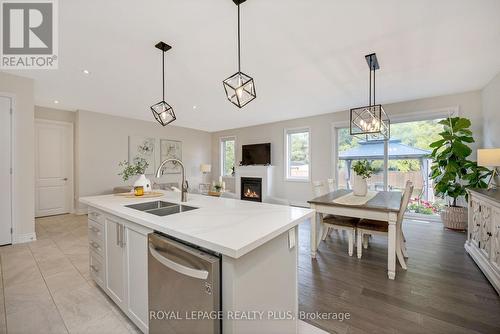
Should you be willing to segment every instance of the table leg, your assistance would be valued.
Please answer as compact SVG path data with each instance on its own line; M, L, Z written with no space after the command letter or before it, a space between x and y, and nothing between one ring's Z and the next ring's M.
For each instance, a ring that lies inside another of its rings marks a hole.
M311 217L311 223L310 240L311 256L313 259L316 258L317 244L317 222L320 218L318 213L317 213Z
M388 223L388 278L394 280L396 275L396 250L397 234L396 227L397 217L395 213L390 213Z

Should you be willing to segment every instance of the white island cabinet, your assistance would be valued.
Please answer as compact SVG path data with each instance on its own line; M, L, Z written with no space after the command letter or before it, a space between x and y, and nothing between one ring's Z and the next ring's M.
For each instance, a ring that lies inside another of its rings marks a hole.
M89 207L89 235L90 257L89 261L91 276L95 281L122 310L143 332L147 332L148 326L148 295L147 290L148 286L147 267L147 235L154 231L94 208Z
M315 222L315 211L308 209L196 195L190 195L186 204L197 209L165 216L160 216L126 207L133 204L160 201L179 203L179 193L165 192L163 196L155 199L133 198L109 195L81 198L80 201L89 206L89 234L91 275L96 282L144 333L148 333L148 234L157 232L188 244L197 246L219 255L222 266L221 297L222 312L225 317L222 323L223 333L297 333L298 295L298 224L307 221ZM247 315L253 312L262 316L251 320L240 318L241 311ZM177 296L182 300L182 292Z

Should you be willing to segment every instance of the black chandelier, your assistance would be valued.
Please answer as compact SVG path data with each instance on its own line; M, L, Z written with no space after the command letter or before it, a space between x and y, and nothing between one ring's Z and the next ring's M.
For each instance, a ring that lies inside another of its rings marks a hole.
M161 41L154 46L162 51L162 87L163 97L162 101L151 106L150 108L155 118L162 126L166 126L166 125L171 123L176 120L176 117L173 108L165 100L165 52L171 49L172 47L162 41Z
M256 98L256 94L254 82L253 78L247 75L241 71L240 40L240 4L247 0L232 0L237 5L238 9L238 72L223 81L223 84L227 98L231 102L235 105L241 108Z
M370 71L369 82L369 102L368 106L354 108L350 110L350 135L363 135L366 140L371 140L390 139L390 121L382 105L376 104L375 93L375 73L380 67L375 53L373 53L365 56ZM373 82L373 104L372 101L372 80Z

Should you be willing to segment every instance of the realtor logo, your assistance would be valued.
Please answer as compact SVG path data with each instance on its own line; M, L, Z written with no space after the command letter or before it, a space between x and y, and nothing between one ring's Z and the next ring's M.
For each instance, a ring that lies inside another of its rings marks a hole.
M1 28L1 57L0 68L5 69L56 69L58 64L57 4L55 0L33 0L29 1L11 0L1 0L1 17L2 21Z

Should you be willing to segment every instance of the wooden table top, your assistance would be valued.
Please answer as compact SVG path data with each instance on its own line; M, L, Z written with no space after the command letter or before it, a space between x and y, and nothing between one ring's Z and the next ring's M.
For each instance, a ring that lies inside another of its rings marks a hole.
M380 211L387 212L399 212L401 203L402 193L394 191L381 191L377 193L375 197L374 197L364 204L360 205L349 205L339 204L332 201L353 191L349 190L341 189L310 200L307 202L311 204L322 205L344 207L356 208L360 208Z

